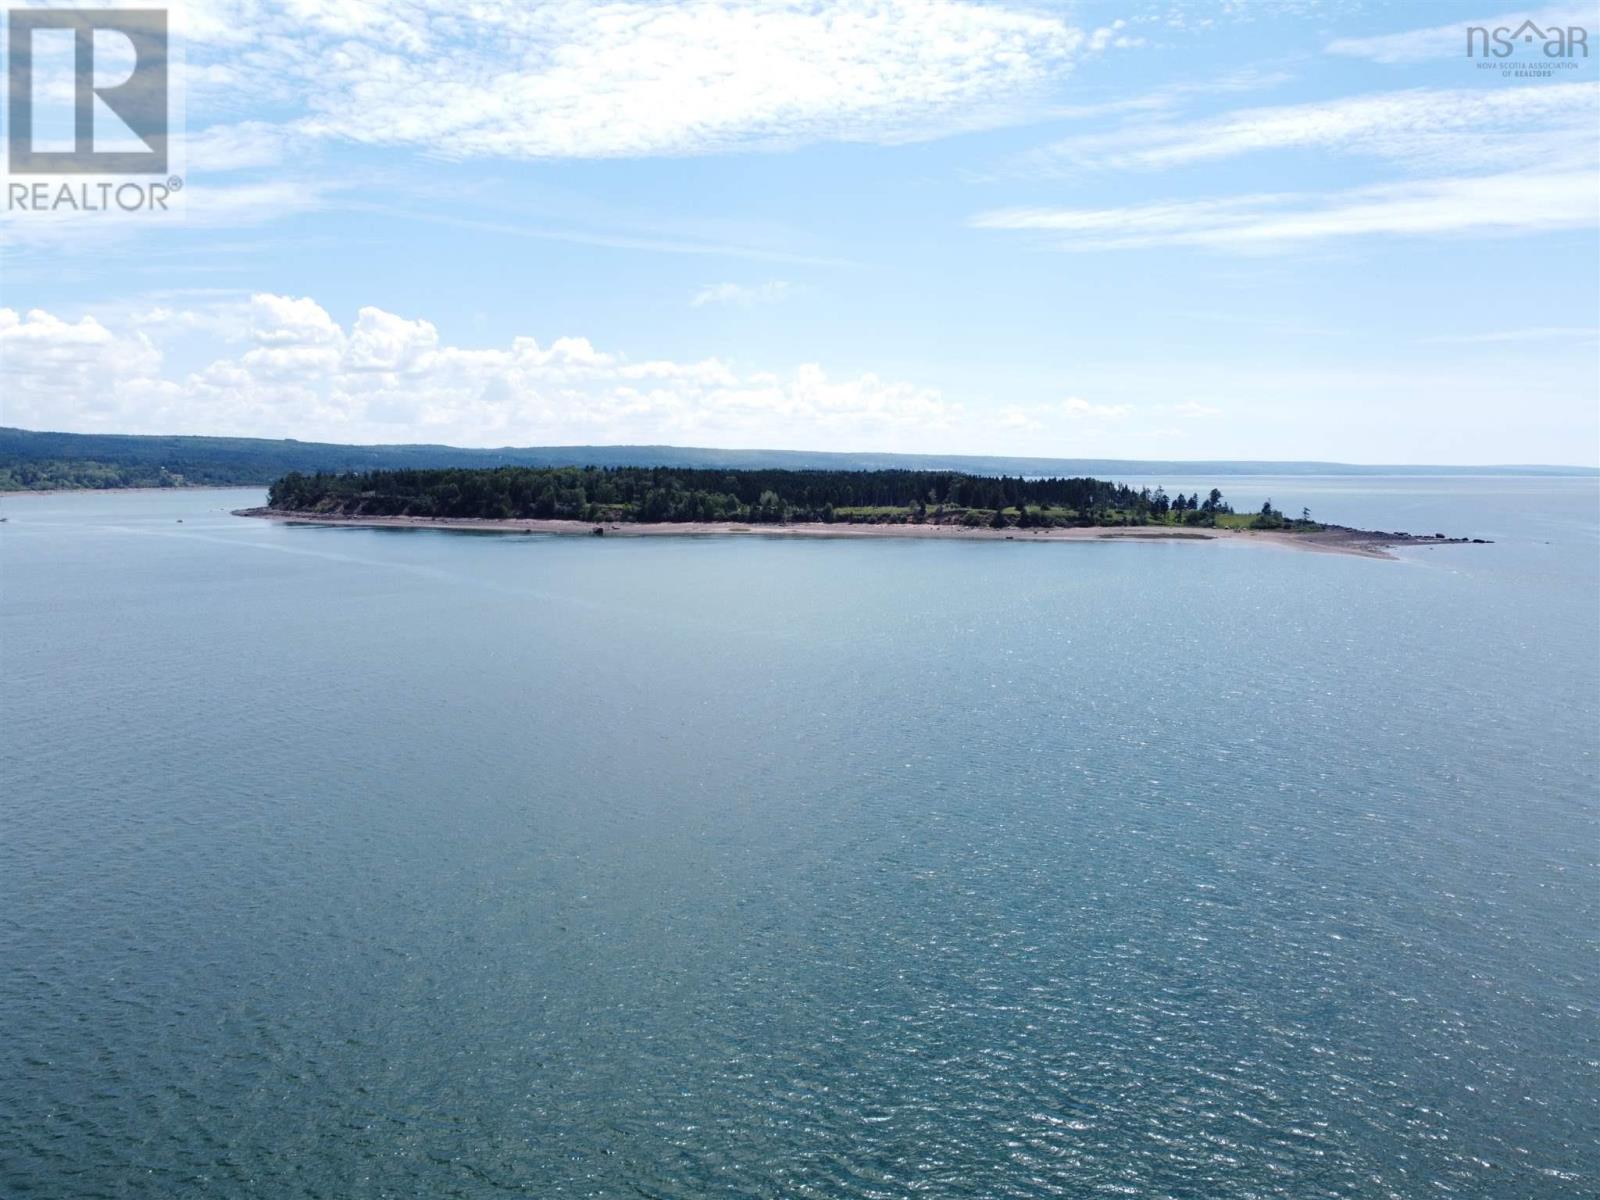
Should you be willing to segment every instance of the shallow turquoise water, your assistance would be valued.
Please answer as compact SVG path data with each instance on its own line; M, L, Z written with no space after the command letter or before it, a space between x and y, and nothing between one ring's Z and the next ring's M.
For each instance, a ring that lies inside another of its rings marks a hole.
M546 538L281 527L226 515L258 492L6 498L0 556L0 1196L795 1196L1568 1197L1600 1189L1600 938L1600 491L1592 480L1235 480L1224 490L1330 519L1500 538L1494 546L1418 549L1399 564L1242 546Z

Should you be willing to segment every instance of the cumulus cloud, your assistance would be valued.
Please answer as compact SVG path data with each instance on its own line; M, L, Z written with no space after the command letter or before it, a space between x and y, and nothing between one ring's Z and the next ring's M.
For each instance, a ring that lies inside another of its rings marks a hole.
M1011 449L1039 451L1044 437L1068 451L1077 435L1118 427L1135 412L1128 404L1092 402L1080 396L975 412L930 386L864 373L842 377L813 362L778 371L751 368L722 359L635 359L572 335L544 342L524 335L491 347L455 345L430 321L368 306L343 323L312 298L263 293L247 299L218 295L208 307L120 307L72 321L47 312L0 309L0 387L7 423L28 427L88 431L185 432L364 442L437 441L476 445L618 442L945 451L954 446L995 446L994 430L1028 431ZM171 359L204 365L174 370Z
M71 413L71 419L93 423L103 419L113 419L124 403L158 404L163 386L158 373L163 356L143 332L117 334L90 315L71 322L39 309L23 313L0 307L0 397L0 421L40 428L60 428L46 420L50 415Z
M6 374L20 387L57 394L69 393L111 378L124 370L135 377L151 374L159 364L160 354L145 336L136 333L130 336L117 336L90 315L71 323L37 308L22 314L10 309L0 309L0 357Z
M69 322L47 312L0 309L0 381L5 389L7 422L29 427L150 432L178 429L230 434L370 441L441 440L469 444L659 441L800 445L900 444L927 435L939 440L967 420L962 408L930 388L868 374L839 379L812 363L783 372L743 370L721 359L634 361L573 336L542 343L528 336L489 349L449 345L432 323L365 306L347 326L310 298L262 294L251 297L246 321L223 324L241 336L230 352L188 373L169 371L154 334L165 324L176 338L208 325L168 309L126 318L133 332L120 333L90 316Z

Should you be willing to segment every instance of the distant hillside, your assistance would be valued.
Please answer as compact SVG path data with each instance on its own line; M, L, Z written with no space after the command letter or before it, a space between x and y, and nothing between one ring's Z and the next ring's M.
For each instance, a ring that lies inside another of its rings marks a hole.
M37 432L0 427L0 491L82 488L265 485L292 471L304 473L491 466L648 466L694 468L821 470L940 470L982 475L1124 478L1237 475L1510 474L1598 475L1595 469L1544 466L1492 467L1380 466L1314 462L1161 461L730 449L660 446L585 446L466 448L437 445L348 445L270 439Z

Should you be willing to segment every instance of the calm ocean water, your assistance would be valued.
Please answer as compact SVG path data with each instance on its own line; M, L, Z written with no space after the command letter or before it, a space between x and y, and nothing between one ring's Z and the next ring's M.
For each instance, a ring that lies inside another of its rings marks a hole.
M0 1197L1572 1197L1600 1191L1600 484L1550 479L1244 479L1222 482L1233 499L1362 524L1494 537L1498 544L1410 551L1399 564L1249 546L549 538L273 526L226 515L259 491L6 498L0 578Z

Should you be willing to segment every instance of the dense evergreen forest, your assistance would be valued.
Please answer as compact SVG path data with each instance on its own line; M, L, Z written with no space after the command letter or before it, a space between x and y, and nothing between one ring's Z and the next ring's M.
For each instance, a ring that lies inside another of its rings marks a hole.
M407 470L307 475L290 472L269 489L269 508L330 515L497 519L567 519L594 522L884 523L919 522L1025 528L1064 525L1224 525L1260 528L1314 527L1307 517L1291 522L1267 503L1260 512L1240 518L1215 488L1206 496L1141 489L1090 478L1037 478L974 475L944 471L721 470L626 467Z

